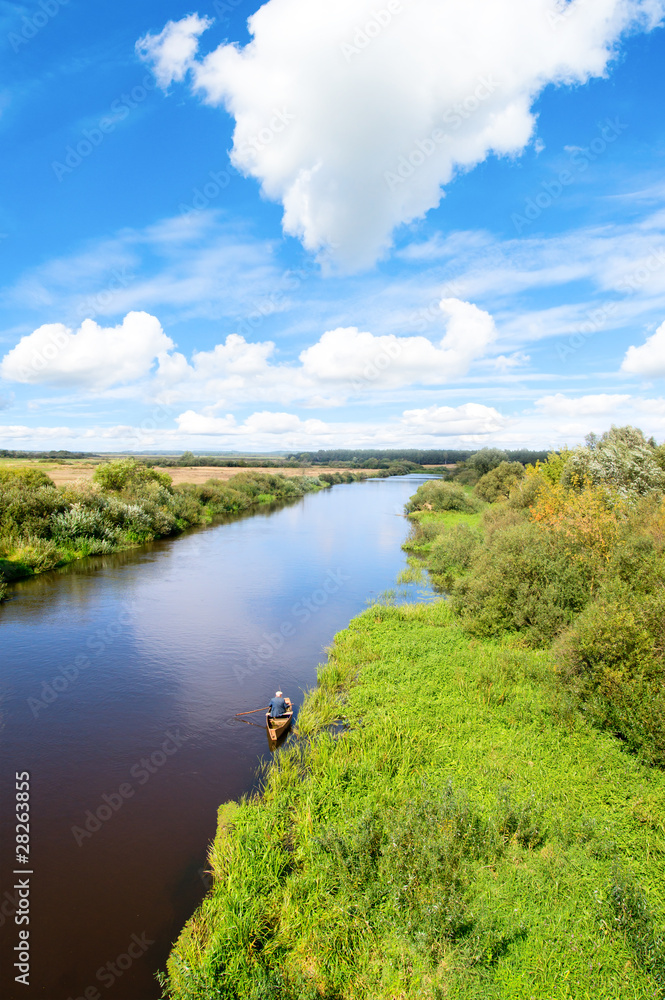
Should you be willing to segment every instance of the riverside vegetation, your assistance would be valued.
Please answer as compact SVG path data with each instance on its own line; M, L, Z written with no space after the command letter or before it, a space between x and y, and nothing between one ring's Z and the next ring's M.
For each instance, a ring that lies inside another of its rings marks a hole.
M92 484L79 484L57 487L45 473L37 469L0 469L0 601L8 596L7 582L55 568L85 556L103 554L177 534L192 526L209 523L217 516L245 511L261 504L294 499L335 484L365 478L363 473L323 473L317 477L305 476L288 477L269 473L240 473L224 483L212 480L202 485L173 485L170 476L131 459L122 459L100 465L95 471Z
M664 506L663 452L631 428L623 428L525 469L489 453L458 470L458 481L424 483L409 505L414 528L407 547L422 559L451 599L415 605L371 607L338 635L298 718L298 740L285 745L266 771L263 793L220 807L218 833L209 855L213 889L178 938L163 978L164 996L176 1000L327 998L514 1000L656 998L665 996L665 781L662 734Z

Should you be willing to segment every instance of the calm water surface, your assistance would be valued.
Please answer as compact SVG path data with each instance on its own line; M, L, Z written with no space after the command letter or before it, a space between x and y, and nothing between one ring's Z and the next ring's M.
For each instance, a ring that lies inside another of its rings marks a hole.
M0 872L1 996L8 998L154 1000L161 995L153 974L164 966L171 943L206 891L204 868L207 845L214 835L217 805L255 788L257 766L270 753L264 728L234 721L234 713L264 705L279 687L299 705L334 634L394 581L405 560L400 548L408 529L402 507L424 476L341 485L286 507L235 520L135 551L90 560L15 586L12 600L0 608L2 783L2 868ZM16 770L31 774L30 986L15 983L13 965L19 930L14 922L13 785Z

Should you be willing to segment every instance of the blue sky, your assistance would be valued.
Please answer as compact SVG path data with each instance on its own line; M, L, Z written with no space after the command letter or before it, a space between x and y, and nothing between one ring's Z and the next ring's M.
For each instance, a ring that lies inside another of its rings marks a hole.
M221 0L192 9L173 2L98 5L77 0L44 0L28 4L0 2L0 127L4 142L0 210L0 448L264 450L352 447L560 446L616 423L632 423L665 440L665 165L663 0L401 0L379 1L271 0L260 9L248 0Z

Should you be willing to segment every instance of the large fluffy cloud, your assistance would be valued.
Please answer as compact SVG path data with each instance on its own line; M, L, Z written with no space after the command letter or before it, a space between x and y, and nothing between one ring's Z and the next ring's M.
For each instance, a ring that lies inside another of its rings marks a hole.
M50 384L102 388L135 381L149 373L156 358L174 347L173 341L164 333L158 319L144 312L130 312L119 326L103 328L91 319L84 320L79 329L74 332L61 323L45 324L21 339L17 345L5 355L0 365L0 375L7 380L32 384Z
M435 384L449 381L466 373L473 361L484 356L497 337L496 327L490 315L472 304L455 299L443 299L439 304L442 318L447 321L446 332L438 347L425 337L375 336L368 332L361 332L354 328L342 328L326 332L317 343L300 354L304 374L320 380L348 380L353 384L367 383L394 386L412 383Z
M484 436L500 432L506 428L508 420L494 408L476 403L468 403L457 407L441 406L432 406L427 408L404 411L402 422L405 428L420 435L448 438L454 438L472 436Z
M653 335L649 337L642 346L629 346L621 367L624 372L648 377L663 377L665 373L665 321L657 329Z
M530 142L534 129L533 102L547 84L575 84L604 73L618 41L627 30L650 30L664 14L664 0L335 0L269 0L247 22L253 39L248 45L223 44L201 60L194 55L196 37L207 27L207 20L193 15L137 42L138 51L154 66L158 81L165 87L191 70L192 85L210 105L224 105L236 120L232 160L239 170L258 179L266 196L283 203L285 231L299 237L310 251L330 247L348 270L371 265L390 244L394 227L418 218L439 203L444 187L458 170L470 168L492 154L517 154Z
M445 325L445 334L438 344L423 336L376 335L353 327L344 327L324 332L319 340L299 353L299 364L274 361L275 345L272 341L253 343L234 333L211 351L195 352L190 362L180 353L162 355L157 374L160 399L172 403L194 398L226 407L240 400L304 402L310 405L339 405L349 397L364 395L370 390L378 391L416 385L429 386L447 383L467 373L473 362L483 358L495 343L498 335L492 316L470 303L448 298L440 301L437 314Z
M424 336L375 335L352 327L326 331L320 339L300 353L299 363L275 361L276 345L271 341L250 342L234 333L208 351L194 351L190 361L181 353L171 350L174 346L153 315L131 312L118 327L104 328L87 318L75 334L62 324L46 324L21 340L0 363L0 375L9 380L34 384L75 385L95 389L130 383L146 376L158 360L153 387L161 402L172 404L191 399L223 407L250 400L292 402L297 400L312 405L338 405L348 398L371 389L382 390L413 385L429 386L446 383L466 373L474 361L484 357L498 336L492 316L472 304L456 299L441 299L438 314L447 329L437 345Z

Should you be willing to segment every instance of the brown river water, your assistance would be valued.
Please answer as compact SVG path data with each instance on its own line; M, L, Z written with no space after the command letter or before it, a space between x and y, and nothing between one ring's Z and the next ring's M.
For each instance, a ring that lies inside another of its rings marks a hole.
M234 713L265 705L278 687L291 697L297 710L335 633L384 590L393 586L406 558L400 548L409 528L402 507L424 477L412 476L337 486L289 505L278 506L136 550L87 560L13 586L11 600L0 607L0 733L2 797L0 855L0 995L7 1000L156 1000L161 994L154 972L163 969L171 944L206 892L205 851L215 832L217 805L258 787L257 768L271 756L264 726L239 723ZM29 855L17 860L14 774L29 773ZM21 973L26 929L29 958L27 985L15 980Z

